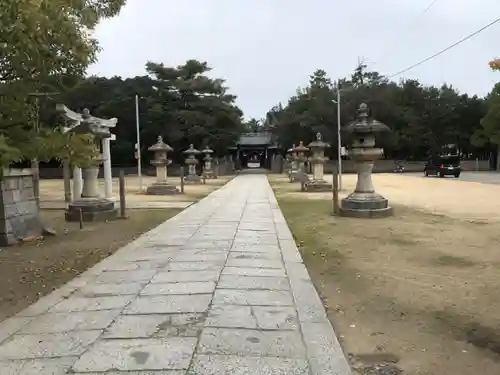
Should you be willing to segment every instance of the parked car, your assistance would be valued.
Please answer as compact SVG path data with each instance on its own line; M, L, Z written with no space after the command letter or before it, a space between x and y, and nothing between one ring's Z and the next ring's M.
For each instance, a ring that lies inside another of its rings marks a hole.
M424 172L425 176L433 175L438 176L442 178L448 175L454 176L455 178L459 177L461 172L460 161L460 155L437 155L429 158L425 166Z

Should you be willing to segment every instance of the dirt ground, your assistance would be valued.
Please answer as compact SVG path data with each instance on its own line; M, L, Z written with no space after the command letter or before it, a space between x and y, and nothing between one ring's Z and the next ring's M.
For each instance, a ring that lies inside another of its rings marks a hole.
M500 200L497 196L500 192L500 185L486 184L451 178L426 178L419 176L406 176L395 174L373 174L373 182L376 190L389 199L391 204L407 205L417 209L458 218L483 221L500 220ZM281 184L280 188L283 192L295 193L291 195L301 197L300 185L287 183L288 179L284 176L271 176L271 180ZM343 189L338 195L342 198L354 190L356 182L356 174L343 175ZM331 193L308 194L308 199L331 199ZM332 176L328 175L324 178L330 181Z
M500 275L500 253L498 249L500 234L499 210L498 187L476 183L402 176L377 175L374 179L377 189L395 205L395 217L372 220L331 217L331 195L289 192L299 190L299 184L290 184L283 178L270 178L285 216L298 243L311 276L324 302L332 322L356 373L364 375L440 375L444 374L465 375L500 375ZM352 186L351 176L347 176L345 187ZM491 218L487 215L493 211L496 216Z
M29 243L2 249L0 253L0 321L20 311L30 305L43 296L63 285L88 268L99 262L143 233L157 226L180 211L176 209L159 209L155 210L128 210L129 219L125 220L119 220L96 224L86 223L81 231L78 223L66 223L64 219L64 212L59 210L42 210L42 219L53 227L57 231L57 236L49 237L42 241Z
M127 194L126 199L129 200L147 202L164 202L187 201L195 201L207 195L229 181L233 176L221 176L216 179L207 179L205 184L186 184L184 194L170 195L163 196L157 195L148 195L140 193L138 176L127 176L125 179L125 186ZM40 180L40 195L41 201L64 201L64 196L63 179L54 179L52 180ZM142 178L142 183L143 189L155 181L155 177L146 176ZM119 193L119 179L113 178L113 190L114 196L118 197ZM168 182L180 189L180 178L176 177L169 177ZM104 190L104 181L101 179L99 183L102 193Z

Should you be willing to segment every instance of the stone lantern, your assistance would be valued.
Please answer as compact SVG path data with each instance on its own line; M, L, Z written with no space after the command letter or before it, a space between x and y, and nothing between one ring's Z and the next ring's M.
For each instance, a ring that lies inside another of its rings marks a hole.
M368 117L369 110L367 105L364 103L359 107L357 120L348 125L345 131L352 134L353 139L351 147L348 151L348 156L355 162L357 173L357 182L355 190L341 201L340 213L342 216L359 217L383 217L392 215L393 211L388 205L388 200L375 191L372 181L372 171L375 161L383 155L383 149L375 148L375 134L389 131L388 126Z
M203 159L204 163L203 171L203 175L204 177L209 179L213 179L217 178L217 177L213 170L212 161L213 159L211 155L212 155L214 151L207 146L200 152L205 155Z
M99 164L106 158L101 155L98 159L82 168L83 184L82 189L68 207L65 216L66 221L73 222L82 220L85 221L104 221L115 219L118 211L114 204L114 201L105 197L101 197L98 191L98 182ZM62 104L58 104L56 109L70 125L63 131L81 134L92 134L96 141L100 141L104 143L104 140L111 137L110 129L116 126L117 118L107 119L99 118L91 115L89 109L84 109L82 113L80 114L71 110ZM111 178L109 170L106 174L108 178L108 183Z
M185 182L189 182L196 183L200 182L200 176L197 175L196 171L196 167L199 162L196 157L196 156L200 154L199 150L195 149L193 144L190 144L189 148L183 152L187 156L185 162L188 166L188 172L187 176L184 177Z
M321 133L318 132L316 135L316 140L312 142L307 146L312 152L312 156L310 157L310 161L312 165L312 172L313 176L312 180L308 182L306 187L307 191L317 191L321 192L328 191L332 191L333 185L324 180L324 169L325 157L324 153L325 149L331 146L327 143L323 142L322 139Z
M287 157L289 157L290 163L290 168L288 171L289 182L294 182L296 178L297 172L297 156L295 151L294 150L296 146L294 143L291 148L287 151Z
M306 181L308 180L308 177L305 168L305 163L307 160L307 156L304 154L309 151L309 150L310 149L303 145L303 141L300 141L298 146L294 148L293 149L296 155L296 159L298 170L296 180L298 177L301 181L302 179Z
M167 183L167 167L171 162L168 158L167 154L173 150L173 148L167 144L164 143L162 136L158 136L157 143L148 148L148 150L154 153L154 158L150 163L156 167L156 181L147 187L146 194L153 195L165 195L178 194L179 190L174 186Z

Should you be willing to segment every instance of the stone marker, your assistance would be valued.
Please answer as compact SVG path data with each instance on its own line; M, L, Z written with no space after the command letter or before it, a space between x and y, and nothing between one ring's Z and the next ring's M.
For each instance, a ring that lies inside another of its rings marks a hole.
M173 151L173 148L164 142L162 136L158 136L157 143L148 148L148 150L154 153L154 158L150 163L156 167L156 181L146 188L146 194L151 195L169 195L178 194L179 190L175 186L168 183L167 178L167 167L171 162L168 158L168 152Z
M112 200L98 196L98 181L99 165L102 160L102 156L93 165L82 168L83 185L82 190L81 197L75 197L75 199L69 206L65 216L67 221L78 222L81 218L85 221L104 221L116 218L118 212ZM66 120L70 121L70 127L66 130L78 133L89 133L94 135L98 141L111 136L110 129L116 125L117 119L115 118L106 120L92 116L88 109L84 109L83 113L79 114L71 110L65 106L59 104L56 108Z
M348 156L355 162L357 173L357 183L354 192L341 201L340 213L342 216L359 217L383 217L392 215L393 211L388 205L388 200L375 191L372 181L372 171L375 160L379 159L383 153L383 149L375 148L375 134L381 132L386 132L390 129L385 125L375 120L368 117L369 110L367 105L364 103L360 105L358 112L358 119L347 126L346 132L351 133L353 137L352 145L348 152Z
M203 177L209 179L216 179L217 177L213 170L212 161L212 155L214 151L207 146L200 153L205 154L204 158Z
M36 200L33 184L33 175L31 169L6 169L0 170L0 246L16 244L24 238L41 236L43 232L43 227L39 217L39 211Z
M196 156L200 154L199 150L195 149L193 144L190 144L190 147L186 150L184 152L187 156L185 162L188 166L188 173L186 177L184 178L185 182L190 183L200 183L200 176L197 175L196 170L196 166L199 162L196 158Z
M313 177L311 181L307 182L306 186L306 190L308 191L327 192L332 191L332 184L331 184L324 180L324 165L325 161L324 150L331 146L327 143L323 142L322 139L321 133L318 132L316 135L316 140L312 142L307 146L312 152L312 157L309 159L312 165L312 169Z

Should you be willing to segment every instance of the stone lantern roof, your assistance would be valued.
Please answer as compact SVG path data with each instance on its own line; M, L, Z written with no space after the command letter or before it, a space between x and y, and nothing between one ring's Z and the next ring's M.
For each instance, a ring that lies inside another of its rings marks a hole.
M369 109L367 103L363 103L359 106L358 113L358 119L352 122L345 128L345 132L356 134L387 132L390 131L389 127L382 123L376 120L369 117Z
M305 145L304 147L303 141L300 141L299 145L297 147L293 148L293 151L298 152L305 152L309 151L309 147L308 149Z
M212 154L214 151L207 145L202 151L201 149L201 153L208 154Z
M193 144L190 144L189 148L183 152L185 154L189 156L192 156L200 154L200 151L196 149L195 149Z
M164 142L162 136L158 136L157 141L157 143L148 148L148 151L157 152L163 151L165 152L169 152L173 151L173 148L169 145L165 143Z
M316 140L310 143L309 143L307 147L311 149L323 149L331 147L329 146L331 145L327 143L322 141L322 136L320 132L319 131L316 135Z

